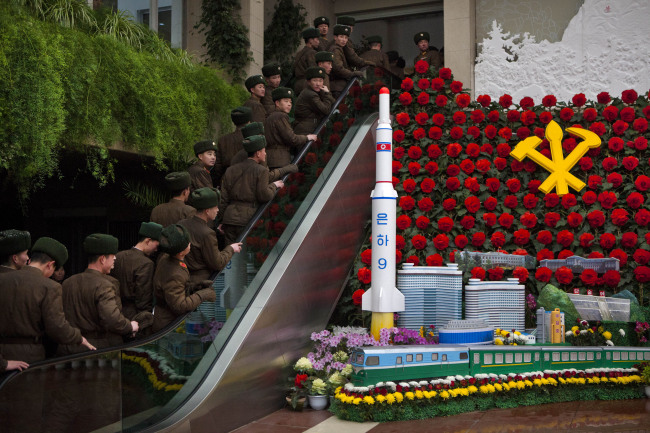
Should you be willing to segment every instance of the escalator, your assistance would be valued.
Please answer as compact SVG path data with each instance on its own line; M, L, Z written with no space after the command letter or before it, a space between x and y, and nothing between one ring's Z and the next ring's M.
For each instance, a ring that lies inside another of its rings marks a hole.
M285 209L296 209L277 240L272 235L275 223L268 213L270 202L262 206L242 235L249 247L246 266L247 279L218 278L222 298L228 298L227 293L239 292L230 308L225 309L224 302L201 306L198 311L179 319L159 334L118 347L95 352L91 356L74 355L36 363L24 372L7 374L0 378L0 416L3 432L173 431L214 432L229 431L283 407L283 393L293 361L310 349L309 333L324 329L335 307L365 233L363 229L370 216L370 193L374 184L375 157L374 136L377 118L376 114L355 121L305 196L293 195L291 189L277 201ZM295 159L301 160L310 149L306 147ZM211 323L200 325L197 316ZM326 118L316 131L325 126ZM233 290L233 281L240 285Z

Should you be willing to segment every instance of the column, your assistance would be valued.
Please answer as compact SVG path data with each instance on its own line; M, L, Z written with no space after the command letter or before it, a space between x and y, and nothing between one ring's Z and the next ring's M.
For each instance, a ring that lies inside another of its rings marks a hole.
M462 82L464 86L471 88L472 97L475 97L474 92L474 64L476 56L475 11L475 0L444 0L444 66L451 69L455 79Z

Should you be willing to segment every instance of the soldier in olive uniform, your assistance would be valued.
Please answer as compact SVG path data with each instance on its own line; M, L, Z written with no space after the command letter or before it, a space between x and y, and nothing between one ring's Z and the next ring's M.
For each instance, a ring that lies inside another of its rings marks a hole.
M209 227L208 223L214 221L219 211L219 191L213 188L201 188L191 194L190 201L197 210L196 216L178 222L189 231L191 242L191 249L185 258L191 277L191 282L199 282L209 279L212 273L219 271L225 267L230 260L233 254L241 251L241 243L230 244L220 252L215 231Z
M153 209L150 217L150 221L160 224L164 227L168 225L176 223L182 219L192 216L196 211L194 208L186 204L190 193L191 179L188 172L173 172L165 176L165 181L167 188L172 192L172 198L169 202L158 205Z
M424 60L428 62L431 69L438 70L442 65L441 59L439 54L437 51L429 49L429 45L430 37L428 32L419 32L414 35L414 42L419 47L420 52L414 59L414 64L420 60Z
M116 289L116 280L108 275L112 269L115 261L115 255L118 251L118 239L110 235L97 233L86 237L83 244L84 251L88 257L88 266L84 272L72 276L63 282L63 305L66 317L71 324L78 327L91 343L100 348L108 347L122 340L118 337L135 334L139 328L138 321L131 321L122 314L119 293ZM58 353L62 355L79 352L83 348L73 345L66 345L58 347Z
M323 86L327 88L329 92L330 86L330 74L332 70L334 57L332 52L326 51L321 51L316 54L315 59L318 67L322 67L325 72Z
M273 92L273 99L276 105L276 110L266 121L264 125L265 134L267 145L267 162L270 169L278 168L286 166L291 163L291 151L297 149L305 144L310 140L316 140L317 136L313 134L303 135L296 135L291 127L288 114L291 110L292 104L293 92L290 88L280 87Z
M296 80L294 87L296 94L299 94L305 86L305 72L310 67L316 66L315 55L320 42L318 30L312 27L303 30L302 34L305 44L304 46L296 55L293 66L294 75Z
M298 134L306 134L313 133L321 120L329 114L335 101L328 89L323 85L324 79L327 75L323 68L315 67L307 70L306 74L307 82L307 86L298 97L294 113L295 117L294 133Z
M261 102L265 95L266 91L266 81L262 75L254 75L247 78L245 82L245 87L251 94L250 98L245 101L243 105L251 109L252 113L251 117L251 121L256 122L264 122L267 116L266 111Z
M381 51L382 47L382 37L375 35L367 37L367 41L369 45L370 49L366 52L362 53L361 58L373 62L375 66L380 67L386 70L386 71L390 71L390 63L387 54Z
M154 263L149 257L157 250L163 225L152 222L142 222L139 231L139 239L135 246L128 250L121 251L116 254L115 265L110 274L118 280L122 307L122 314L130 320L136 320L137 313L144 312L151 312L153 308L153 296L152 281L154 270Z
M360 68L366 66L375 66L374 62L367 60L362 59L356 52L352 43L348 38L345 45L343 47L343 51L345 55L348 65L353 67ZM354 26L356 21L354 17L350 16L341 16L337 18L337 25L343 25L349 27L348 37L350 37ZM331 49L334 43L330 43L329 51L334 51Z
M0 274L0 355L5 359L18 360L31 363L45 359L46 354L42 339L46 336L60 344L80 344L91 350L95 349L82 335L79 329L74 327L66 320L62 303L62 286L49 278L56 268L67 262L68 254L67 249L60 242L48 237L37 239L32 248L31 263L18 271Z
M220 185L222 177L226 170L231 164L232 159L242 148L241 144L243 140L242 128L250 122L252 113L251 108L242 106L236 108L231 111L231 118L236 127L234 132L222 136L218 141L216 155L216 160L215 167L213 171L215 185Z
M10 272L21 269L29 263L29 258L28 251L31 246L31 237L29 232L11 229L0 232L0 273Z
M211 171L216 162L216 153L217 147L215 142L211 140L206 140L195 143L194 150L197 159L196 163L189 167L188 171L191 179L191 190L190 192L200 188L213 186L211 174Z
M264 65L262 69L262 73L266 80L265 93L261 101L261 102L264 107L266 112L266 116L270 115L275 109L275 107L272 98L272 91L280 86L281 80L281 66L277 63L269 63L271 64Z
M329 29L330 22L328 17L324 16L320 16L315 19L313 23L315 28L318 30L319 36L319 45L316 51L326 51L330 43L327 37Z
M172 224L162 230L159 248L163 254L160 259L153 278L153 285L156 302L152 331L157 332L166 326L178 317L195 309L204 301L213 302L217 299L214 289L206 287L193 293L188 293L190 278L188 267L183 260L191 250L190 235L186 228L180 225Z
M353 71L352 66L348 64L344 49L348 41L350 32L350 27L338 24L334 26L334 41L330 46L330 50L333 54L333 65L330 80L331 87L330 90L335 99L340 94L345 87L349 79L355 76L361 78L364 74L360 71Z
M230 167L224 176L222 184L222 205L225 210L222 221L226 243L234 242L256 211L258 206L272 199L278 189L285 186L281 180L269 181L269 170L263 166L262 162L266 159L266 141L263 135L255 135L244 140L243 145L248 155L246 160Z

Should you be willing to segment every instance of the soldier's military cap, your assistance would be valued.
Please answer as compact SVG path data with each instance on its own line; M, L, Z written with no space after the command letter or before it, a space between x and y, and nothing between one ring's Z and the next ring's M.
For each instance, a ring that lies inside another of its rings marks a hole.
M88 255L103 255L116 254L118 251L118 239L115 237L107 234L99 233L95 233L86 237L83 243L84 252Z
M328 62L326 61L333 62L334 57L333 53L328 51L320 51L315 54L315 60L317 63L322 62Z
M209 209L219 205L220 199L220 192L216 188L205 187L194 190L190 195L189 201L192 206L199 210Z
M324 69L320 67L309 67L305 72L305 80L309 80L313 78L325 78L327 75Z
M251 123L247 125L242 128L242 134L244 138L246 138L255 135L264 135L264 124L261 122L251 122Z
M245 86L247 90L249 90L258 84L266 84L263 76L261 75L255 75L248 77L245 82Z
M163 226L154 222L142 222L139 231L139 235L148 238L155 240L160 240L160 236Z
M382 44L382 40L381 36L375 35L367 37L367 41L369 45L370 44L377 43Z
M428 32L420 32L414 35L414 41L416 45L422 40L430 41L430 37Z
M0 256L6 256L15 254L27 250L31 247L31 234L27 231L15 230L14 228L0 232Z
M270 77L276 75L281 75L281 68L279 64L274 62L263 66L262 69L262 73L264 77Z
M243 106L239 106L231 111L231 119L235 125L239 126L247 123L251 121L252 116L252 112L251 108Z
M337 18L337 24L339 24L347 26L354 26L356 22L354 17L350 16L341 16Z
M170 173L165 176L165 181L167 188L171 191L180 191L190 186L191 184L191 178L189 173L185 171L181 172L174 172Z
M345 25L338 24L334 26L334 30L333 31L335 36L338 35L343 35L350 36L351 31L350 27Z
M294 96L294 92L292 89L285 87L278 87L272 91L272 97L273 101L275 101L286 98L293 98Z
M305 41L312 38L317 38L319 37L319 33L317 29L312 27L309 27L302 31L302 37Z
M57 268L63 266L68 259L68 252L66 247L55 239L48 237L40 237L34 244L32 248L32 252L40 252L48 255L51 259L55 261L55 265Z
M255 135L247 138L243 141L243 146L246 152L250 153L251 152L255 152L262 149L266 146L266 138L262 135Z
M207 151L212 150L216 151L217 147L216 143L212 140L204 140L198 142L194 144L194 149L195 155L199 156L198 155Z
M172 224L162 229L159 247L159 249L163 252L173 256L186 249L190 242L190 235L186 228L178 224Z
M322 24L326 24L329 26L330 23L328 17L324 16L320 16L320 17L315 18L313 23L316 28L320 25Z

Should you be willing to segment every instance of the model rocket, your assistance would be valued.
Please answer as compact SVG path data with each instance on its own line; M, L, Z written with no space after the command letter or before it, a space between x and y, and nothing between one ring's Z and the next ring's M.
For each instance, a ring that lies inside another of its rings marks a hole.
M404 295L396 288L396 210L397 194L393 187L392 180L392 131L389 108L389 89L384 87L380 90L379 101L379 118L376 133L376 181L374 189L371 194L372 204L372 245L371 288L362 296L362 310L372 311L371 333L378 341L381 328L393 328L393 312L404 311L405 307Z

